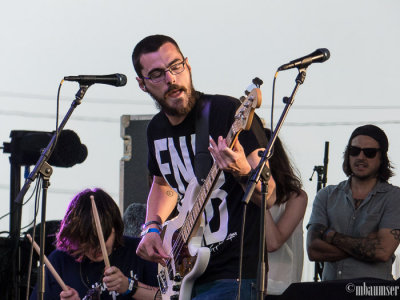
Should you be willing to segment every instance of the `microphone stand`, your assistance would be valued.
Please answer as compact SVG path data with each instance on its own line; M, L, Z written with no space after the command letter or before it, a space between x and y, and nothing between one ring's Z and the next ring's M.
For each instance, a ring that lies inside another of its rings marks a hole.
M40 239L40 253L39 258L40 262L40 266L38 284L38 295L37 299L43 300L45 289L44 253L45 247L45 226L46 212L47 190L50 185L49 179L52 174L52 168L47 162L51 155L55 147L57 140L58 133L62 131L76 107L80 104L86 92L90 85L81 85L70 108L45 149L44 149L33 170L27 178L22 188L14 201L19 205L22 205L23 199L31 184L36 178L38 175L43 180L42 189L42 207L41 216Z
M242 202L247 205L253 194L256 186L261 177L267 177L261 175L265 173L269 174L266 165L267 160L270 158L273 146L279 132L288 113L290 108L294 102L294 98L300 85L303 84L306 76L306 67L299 70L299 73L296 78L296 84L290 98L284 97L282 101L286 104L279 120L273 132L271 132L271 137L265 150L262 155L259 163L250 176ZM265 215L267 207L266 202L265 195L264 193L261 199L260 232L259 261L257 279L257 287L258 299L262 300L264 296L265 278L265 265L268 264L268 256L265 256L265 246L266 242L265 235ZM267 194L267 185L265 180L261 180L262 190L262 194L265 190Z
M327 176L329 149L329 142L325 141L324 161L324 165L322 166L314 166L314 169L312 174L309 180L312 181L312 179L314 172L317 172L317 192L326 186L327 182ZM323 262L315 262L314 269L314 282L318 282L319 279L322 279L322 273L324 266Z

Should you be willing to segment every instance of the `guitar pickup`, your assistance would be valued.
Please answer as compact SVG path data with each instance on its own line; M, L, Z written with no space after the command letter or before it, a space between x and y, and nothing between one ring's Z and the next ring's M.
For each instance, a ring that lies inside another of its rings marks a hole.
M166 279L164 270L161 270L159 274L158 273L157 278L159 285L161 293L165 293L167 291L168 287L167 281Z

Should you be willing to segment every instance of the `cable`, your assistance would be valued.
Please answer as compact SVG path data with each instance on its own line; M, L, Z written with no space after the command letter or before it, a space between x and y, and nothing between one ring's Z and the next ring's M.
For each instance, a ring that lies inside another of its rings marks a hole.
M55 118L53 114L40 113L28 112L18 111L14 111L0 110L0 115L13 116L17 116L31 118L38 118L42 119L44 118L51 119ZM115 123L120 123L120 119L118 118L97 117L81 116L83 117L77 116L72 116L71 119L82 121L94 122Z
M371 110L380 109L385 110L400 109L400 105L360 105L315 105L299 104L291 109L308 110L308 109L325 110L329 109L332 110ZM45 95L37 95L21 93L14 92L0 91L0 98L16 98L18 99L23 98L40 100L41 101L53 101L53 97ZM113 105L117 104L124 105L136 105L153 106L153 103L145 100L114 99L114 97L112 101ZM109 98L98 98L94 99L87 97L89 98L85 98L85 103L109 104ZM61 99L61 102L65 102L70 100L65 100ZM280 108L280 105L276 106ZM27 99L20 99L23 100Z
M25 100L20 98L41 100L42 101L54 101L53 96L35 94L31 94L14 92L4 91L0 91L0 98L15 98ZM112 102L114 106L114 104L129 105L135 105L139 104L149 106L154 104L146 100L141 100L123 99L115 99L113 98ZM85 103L110 104L110 98L85 98ZM63 102L68 100L60 100Z
M55 139L51 149L49 150L47 159L50 158L56 146L59 136L59 130L58 126L59 120L59 110L60 96L60 92L64 79L62 79L59 85L57 94L56 109L56 120L55 129L56 127L55 134Z
M276 81L278 73L277 71L274 76L272 88L272 93L271 110L271 122L270 129L272 133L274 128L273 123L273 116L275 100L275 91Z
M290 122L286 122L285 125L287 126L291 126L296 127L294 126L309 127L330 126L349 126L369 124L388 124L395 125L400 124L400 120L390 120L380 121L373 120L369 121L357 121L345 122L347 121L339 122Z
M33 195L36 191L38 187L38 183L36 183L34 190L33 190L31 195L29 197L25 202L23 202L22 206L23 206L28 203L31 199ZM4 215L0 217L0 220L11 214L11 212L8 212L9 213L7 213ZM14 211L12 211L12 213L16 213L15 212L17 208L16 206L14 209Z
M38 187L36 191L35 201L34 212L34 218L31 224L33 223L32 236L32 241L36 241L35 240L36 230L36 221L38 212L39 202L40 193L42 185L42 177L38 177L40 178L36 181L39 182ZM28 268L28 273L26 287L26 300L28 300L29 291L31 274L32 270L33 252L33 242L32 242L30 246L30 250ZM42 223L41 226L45 226Z

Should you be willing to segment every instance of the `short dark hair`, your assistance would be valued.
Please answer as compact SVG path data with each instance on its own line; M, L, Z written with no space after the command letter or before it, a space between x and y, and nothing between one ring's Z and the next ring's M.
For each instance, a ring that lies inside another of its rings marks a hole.
M141 78L143 78L142 71L143 67L140 63L140 59L143 54L154 52L158 50L161 46L168 42L173 44L177 48L183 59L183 55L176 41L172 38L168 36L158 34L154 35L148 36L141 40L135 47L132 54L132 59L134 68L137 74Z
M92 249L100 249L100 245L93 216L90 196L94 196L95 201L99 216L105 241L109 238L114 228L115 234L115 241L113 247L123 246L123 233L124 227L120 211L112 197L100 188L86 189L76 195L69 204L67 211L61 223L60 229L57 235L56 245L58 249L64 251L73 256L78 260L82 260L84 253Z
M344 158L342 168L344 172L348 177L352 175L352 173L349 161L349 148L353 139L359 135L364 135L368 136L372 138L378 142L380 148L381 158L381 163L380 167L378 171L378 179L385 182L394 175L393 168L388 157L388 147L389 143L386 135L382 129L374 125L368 124L359 127L355 129L349 139L348 143L344 152L343 157Z
M278 136L274 142L273 150L273 154L269 160L269 164L271 171L273 177L276 184L276 204L280 204L284 203L289 200L292 193L295 193L296 195L300 195L302 186L300 178L295 174L294 167L290 161L288 156ZM268 129L264 129L268 140L271 138L271 131Z

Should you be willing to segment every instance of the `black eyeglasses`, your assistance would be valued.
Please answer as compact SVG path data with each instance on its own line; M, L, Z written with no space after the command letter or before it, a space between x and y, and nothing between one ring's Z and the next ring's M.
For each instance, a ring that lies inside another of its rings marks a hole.
M354 146L350 146L348 151L349 155L354 156L358 156L361 152L362 151L367 158L373 158L376 156L377 152L381 150L382 149L376 148L362 148Z
M148 74L148 77L143 76L144 79L150 80L154 83L158 83L164 80L165 78L165 72L169 72L173 75L177 75L183 72L185 69L186 58L184 58L183 61L174 64L167 68L163 70L161 69L157 69Z

